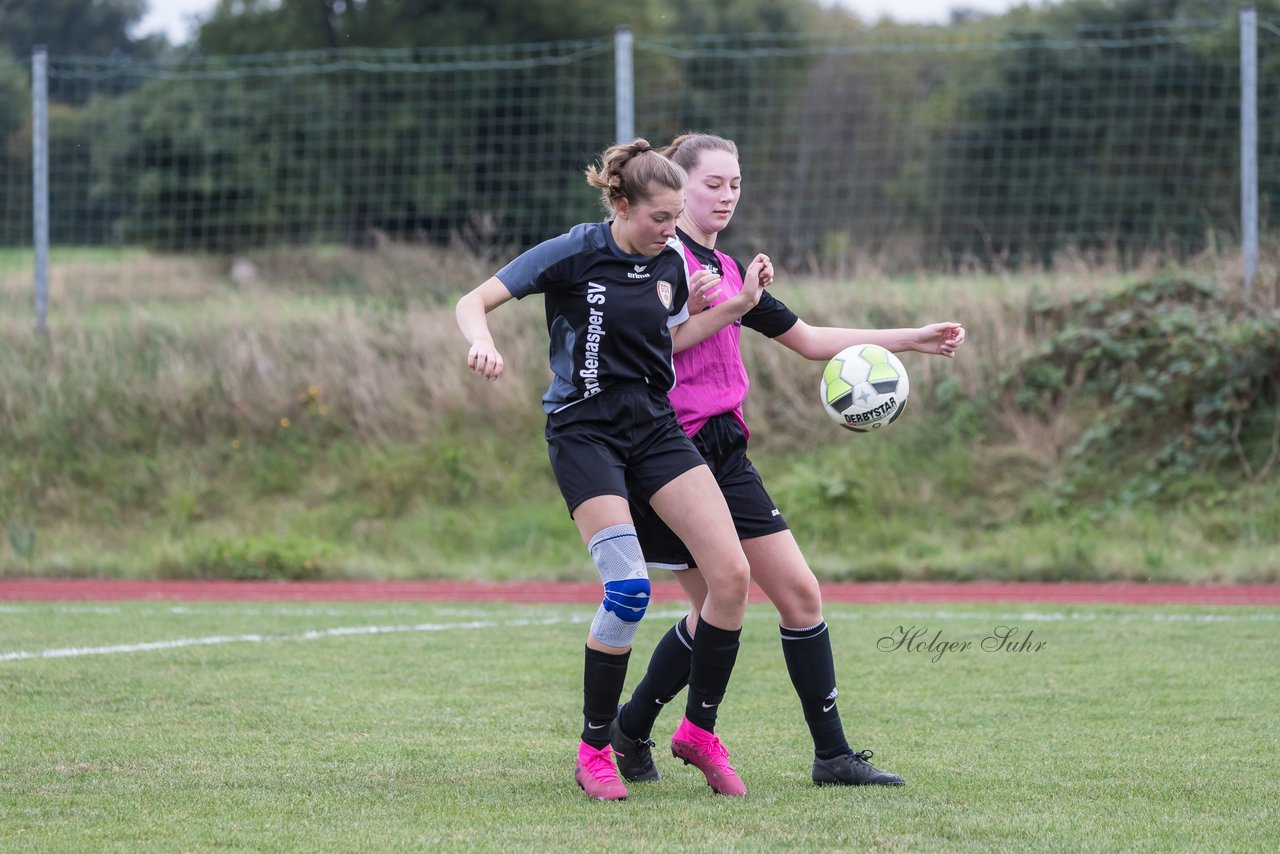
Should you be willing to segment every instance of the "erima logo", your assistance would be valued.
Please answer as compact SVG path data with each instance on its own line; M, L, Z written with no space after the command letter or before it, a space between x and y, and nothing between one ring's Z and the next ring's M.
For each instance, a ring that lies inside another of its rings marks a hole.
M776 508L774 508L771 512L771 516L779 516L781 511Z
M627 273L627 277L631 279L649 279L651 274L645 272L647 265L633 265L634 272Z

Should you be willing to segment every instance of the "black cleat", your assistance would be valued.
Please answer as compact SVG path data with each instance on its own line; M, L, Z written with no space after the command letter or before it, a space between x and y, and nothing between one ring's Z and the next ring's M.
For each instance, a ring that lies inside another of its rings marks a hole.
M620 729L618 720L616 716L610 726L610 739L619 772L628 782L641 782L658 781L662 779L653 761L652 749L655 743L650 739L634 739L628 736Z
M815 759L812 771L812 781L818 785L849 785L853 786L866 785L905 785L904 779L897 775L881 771L870 764L868 760L874 755L869 749L858 752L852 752L829 759Z

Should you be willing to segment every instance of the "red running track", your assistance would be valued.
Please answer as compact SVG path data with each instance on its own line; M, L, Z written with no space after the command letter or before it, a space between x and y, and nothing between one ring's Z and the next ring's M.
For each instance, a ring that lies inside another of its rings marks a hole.
M437 580L403 581L198 581L10 578L0 579L0 600L69 601L169 600L282 601L489 601L596 604L601 596L599 583L515 582L480 582ZM1280 605L1280 584L1204 585L1115 582L859 582L822 584L824 601L863 604L890 603L1051 603L1146 605ZM678 583L654 582L654 601L674 603L684 600ZM759 589L752 586L751 602L767 601Z

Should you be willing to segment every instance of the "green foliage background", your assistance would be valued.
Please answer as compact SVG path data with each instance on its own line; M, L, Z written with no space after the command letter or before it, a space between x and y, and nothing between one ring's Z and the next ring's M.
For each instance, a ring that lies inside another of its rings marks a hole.
M240 578L415 577L590 579L593 573L548 470L538 398L547 383L544 322L536 300L504 306L493 327L510 369L501 383L482 383L467 372L451 306L458 286L408 293L422 269L443 269L447 258L404 247L371 254L337 248L313 265L258 255L271 283L247 294L203 260L125 255L54 256L66 288L56 302L49 339L33 338L23 310L27 295L20 272L0 279L5 321L0 333L0 573ZM748 406L754 459L816 571L827 579L1108 578L1275 580L1280 577L1280 505L1275 487L1280 427L1277 380L1280 327L1272 290L1248 300L1208 278L1177 271L1156 277L1032 273L1011 277L786 281L785 300L812 324L896 327L945 316L965 321L970 341L954 361L905 353L914 393L908 417L869 437L836 430L816 404L819 366L757 336L744 337L753 390ZM458 258L446 281L480 282L484 262ZM130 296L99 283L111 269L131 270ZM203 269L203 284L174 295L170 276L187 282Z
M144 245L158 250L230 252L281 244L344 242L367 247L380 236L464 243L481 252L528 247L556 229L596 214L579 172L613 138L613 31L626 23L636 34L637 113L641 132L660 141L693 127L738 137L759 201L738 219L741 250L766 239L776 259L834 272L863 254L888 256L902 269L1045 265L1068 251L1130 266L1152 253L1184 262L1234 242L1238 231L1239 48L1234 5L1176 0L1074 1L987 18L959 15L949 27L873 26L811 0L606 4L550 2L338 3L327 0L221 3L191 45L164 51L126 37L140 4L115 0L84 23L98 38L50 39L55 244ZM5 5L5 19L17 21L0 67L0 128L5 141L0 189L0 246L29 243L30 123L25 81L31 39L53 35L41 5L17 0ZM1259 127L1280 126L1280 0L1263 0L1260 15ZM1280 189L1280 140L1259 135L1263 227Z
M1267 478L1279 459L1280 412L1274 405L1280 385L1280 328L1276 312L1267 312L1204 280L1175 275L1148 281L1117 294L1078 297L1063 305L1046 308L1034 314L1031 321L1054 331L1046 347L1018 365L1004 392L1020 411L1044 413L1083 401L1099 410L1068 454L1069 464L1057 488L1065 501L1087 496L1114 506L1195 489L1198 478L1238 465L1245 478Z
M547 236L544 225L597 215L578 170L612 135L612 31L624 22L636 32L640 111L657 137L700 126L740 138L751 194L725 247L767 248L794 275L785 299L813 323L900 327L946 316L965 320L973 342L953 364L914 358L912 416L870 443L833 437L811 402L816 367L763 342L749 342L754 456L817 570L826 578L1278 578L1275 268L1266 262L1251 300L1225 287L1236 229L1235 80L1236 6L1194 0L1077 0L990 17L958 14L950 27L873 26L810 0L606 4L488 0L434 3L222 2L191 45L167 46L129 36L141 3L10 0L0 8L0 247L0 291L0 573L264 577L389 576L592 577L546 467L536 397L546 382L538 306L519 306L500 322L518 372L482 394L458 366L451 300L493 271L492 259ZM67 65L51 80L53 159L52 185L55 275L50 338L30 335L30 48L40 42ZM1280 125L1280 52L1260 51L1260 127ZM1260 135L1263 224L1280 189L1280 136ZM500 98L515 62L580 62L576 73L536 65L518 105ZM1151 92L1141 109L1098 120L1091 92ZM1263 43L1280 31L1280 0L1257 3ZM810 227L818 202L850 208L838 227ZM260 271L250 286L227 279L232 252ZM1152 257L1184 259L1196 271L1154 276ZM930 278L919 271L960 267L971 276ZM395 176L373 195L367 176ZM524 157L538 170L500 172ZM797 283L799 269L828 275Z

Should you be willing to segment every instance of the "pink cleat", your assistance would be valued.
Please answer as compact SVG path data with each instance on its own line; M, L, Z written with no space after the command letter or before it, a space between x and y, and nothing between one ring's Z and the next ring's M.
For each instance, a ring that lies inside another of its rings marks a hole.
M684 718L672 737L672 753L674 757L683 760L686 765L692 765L704 773L708 785L714 792L729 796L746 795L746 787L730 763L727 750L715 734L699 727Z
M584 742L580 742L575 777L577 783L589 797L601 800L625 800L628 794L616 771L610 746L606 745L603 749L597 750Z

